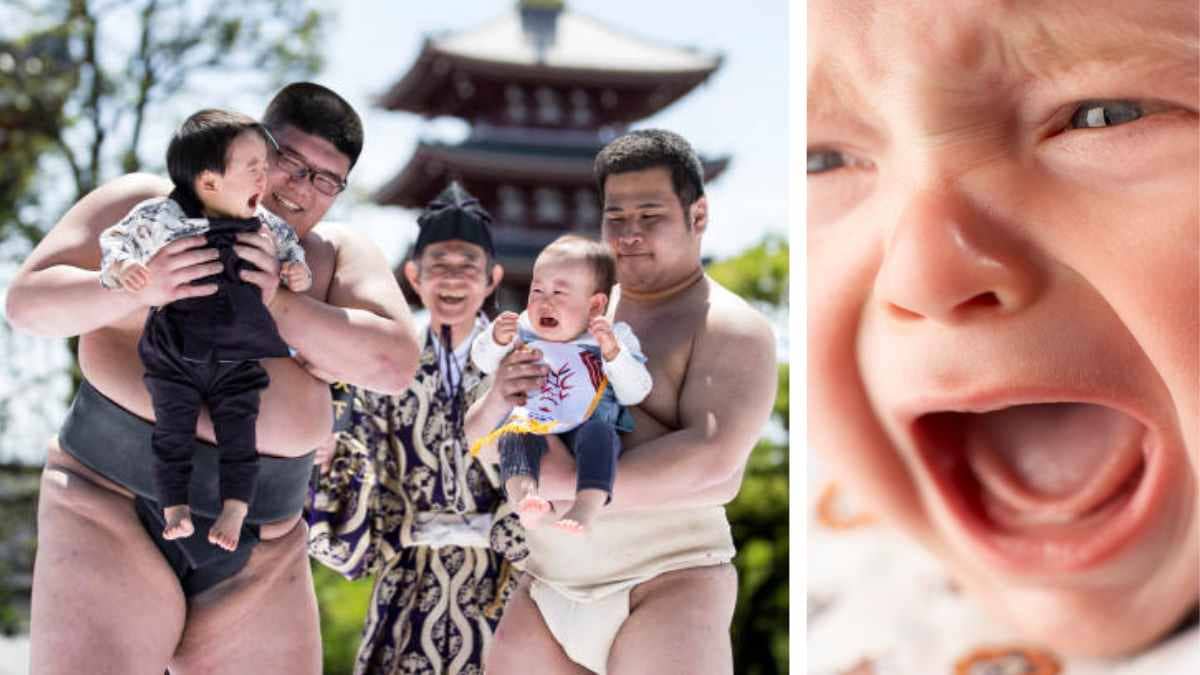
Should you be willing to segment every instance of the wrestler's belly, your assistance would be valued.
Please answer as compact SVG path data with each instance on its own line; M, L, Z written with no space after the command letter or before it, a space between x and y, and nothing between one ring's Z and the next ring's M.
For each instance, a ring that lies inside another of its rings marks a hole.
M271 379L271 387L263 395L257 427L257 443L260 454L297 458L310 452L327 438L331 424L331 408L327 385L307 375L289 359L267 359L262 361ZM126 410L146 420L154 420L152 401L142 378L144 371L137 352L137 344L141 331L141 324L132 325L140 318L144 321L144 312L122 320L117 326L92 332L81 337L79 347L80 368L85 378L103 394ZM202 411L196 437L213 444L215 439L207 411Z
M57 439L52 439L49 444L46 464L47 468L55 468L63 470L97 486L127 497L132 500L134 496L132 492L125 488L93 471L62 450L58 443ZM275 539L284 535L292 529L300 518L301 514L269 523L265 523L260 526L260 539L265 540ZM83 508L94 508L94 505L79 505Z

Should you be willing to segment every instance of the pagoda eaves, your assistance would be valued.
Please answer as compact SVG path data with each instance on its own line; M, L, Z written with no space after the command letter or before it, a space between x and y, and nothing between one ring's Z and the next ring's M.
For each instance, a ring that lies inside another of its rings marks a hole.
M690 92L720 67L722 56L652 42L623 33L589 17L564 10L558 14L548 42L531 40L518 9L470 30L427 37L413 66L378 101L382 107L434 117L443 115L503 125L587 128L624 125L649 116Z

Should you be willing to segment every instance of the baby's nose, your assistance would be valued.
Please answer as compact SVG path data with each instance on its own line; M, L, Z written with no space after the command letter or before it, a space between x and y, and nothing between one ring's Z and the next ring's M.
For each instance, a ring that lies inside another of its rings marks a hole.
M892 231L875 284L875 294L898 319L926 318L943 323L955 323L979 316L1015 312L1033 302L1039 291L1039 272L1017 241L952 189L918 192L909 199Z

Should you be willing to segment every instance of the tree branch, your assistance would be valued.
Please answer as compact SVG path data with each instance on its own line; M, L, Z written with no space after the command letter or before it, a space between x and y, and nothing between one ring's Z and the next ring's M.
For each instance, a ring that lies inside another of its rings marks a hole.
M93 143L91 147L90 161L84 185L87 189L80 191L76 199L82 198L89 190L99 184L101 153L106 133L101 117L101 102L103 97L105 78L97 53L97 21L89 13L86 0L72 0L77 11L77 16L83 23L84 58L82 62L92 68L92 80L86 108L90 116L93 134Z
M141 33L136 60L141 64L142 72L134 105L134 120L131 140L122 162L124 172L137 171L139 164L137 151L140 144L140 137L144 122L145 112L150 96L150 92L156 82L154 69L151 64L151 25L157 10L157 0L150 0L141 12Z

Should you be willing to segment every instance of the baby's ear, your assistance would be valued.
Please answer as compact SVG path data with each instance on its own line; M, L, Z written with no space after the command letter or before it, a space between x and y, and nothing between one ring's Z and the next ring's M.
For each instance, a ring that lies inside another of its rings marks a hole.
M194 183L195 191L198 196L209 196L218 192L221 184L222 176L212 170L206 169L197 176Z
M605 293L598 292L593 294L589 300L589 318L604 314L607 307L608 297Z

